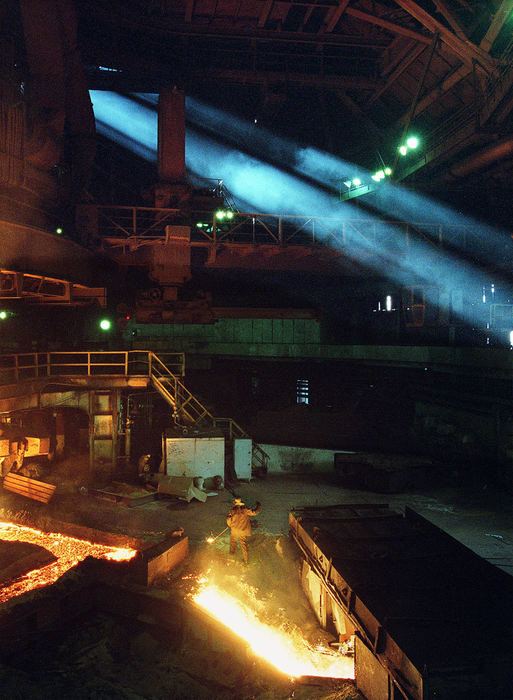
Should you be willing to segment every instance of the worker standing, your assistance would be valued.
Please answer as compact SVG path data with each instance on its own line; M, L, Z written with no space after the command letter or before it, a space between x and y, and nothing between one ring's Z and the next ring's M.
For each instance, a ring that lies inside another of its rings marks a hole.
M240 542L244 564L248 564L248 552L247 537L252 533L252 527L250 518L261 512L262 507L258 500L254 509L246 507L244 502L239 498L235 498L226 520L231 532L230 537L230 554L234 554L237 544L237 540Z

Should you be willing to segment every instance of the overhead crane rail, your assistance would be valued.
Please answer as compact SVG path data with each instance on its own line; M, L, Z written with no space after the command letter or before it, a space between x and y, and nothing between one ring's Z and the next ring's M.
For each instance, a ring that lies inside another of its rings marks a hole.
M233 217L220 222L211 211L193 211L186 214L177 209L163 209L146 207L82 205L82 209L92 209L85 218L96 223L85 232L85 242L105 250L120 249L126 254L140 247L170 241L179 227L190 226L190 234L186 241L193 245L217 245L223 243L286 246L290 245L311 246L330 246L341 248L359 243L387 248L392 244L407 249L412 241L419 240L439 248L454 245L470 253L479 251L483 244L482 233L476 223L475 229L468 224L441 224L429 222L408 222L395 220L355 219L309 216L283 215L252 212L233 212Z

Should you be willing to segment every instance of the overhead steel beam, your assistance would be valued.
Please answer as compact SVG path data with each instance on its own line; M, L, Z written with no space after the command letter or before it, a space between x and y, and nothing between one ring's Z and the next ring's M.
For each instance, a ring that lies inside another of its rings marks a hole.
M355 101L342 90L336 90L336 95L345 106L359 119L362 126L376 139L380 142L384 137L384 132L375 124Z
M418 102L414 115L421 113L437 100L441 95L448 91L472 72L472 66L465 64L456 70L451 72L447 77L440 81L438 85ZM500 7L495 14L488 30L485 36L480 43L480 48L487 50L492 46L500 30L512 12L511 4L511 0L503 0ZM408 115L406 112L401 117L398 123L404 123Z
M249 71L232 69L208 71L208 78L238 84L257 84L267 85L279 83L304 85L329 89L346 89L375 90L380 81L373 78L367 78L355 76L349 76L293 73L286 71ZM207 74L203 73L189 74L189 78L205 78Z
M381 27L390 31L391 33L408 37L425 44L430 44L432 39L430 36L427 36L403 26L389 21L377 16L350 7L346 7L345 13L359 19Z
M272 8L273 4L273 0L266 0L263 7L258 20L258 27L262 29L265 25Z
M445 93L449 91L452 87L458 83L471 73L467 65L465 65L452 72L445 78L438 83L436 87L423 97L417 104L412 118L426 109ZM409 115L409 112L405 112L398 121L398 124L404 124Z
M485 36L480 43L480 48L486 51L490 50L500 31L508 19L513 13L513 8L511 0L502 0L501 4L494 15L493 19Z
M206 25L179 23L175 23L165 28L152 26L144 27L146 33L160 38L167 37L197 38L222 41L235 40L253 40L267 42L304 44L309 45L322 43L331 46L343 46L374 49L386 48L389 44L389 40L381 40L375 37L371 39L352 35L323 32L310 34L296 31L275 31L263 29L233 27L223 28ZM407 30L391 23L387 23L398 29L395 33L406 33L413 38L427 44L431 43L431 37ZM138 25L135 19L127 18L114 29L124 31L138 31ZM105 41L110 41L114 36L102 37L103 44L100 48L112 59L112 54L120 51L116 45L105 45ZM90 50L91 44L87 43L86 50ZM90 40L94 43L95 37L92 36Z
M401 37L397 36L386 50L384 53L390 57L387 63L383 65L381 74L384 78L389 74L404 60L406 56L410 54L416 44L411 40L406 41Z
M420 55L427 47L423 44L411 50L393 72L384 85L383 85L374 92L367 101L365 106L368 107L374 103L381 95L389 89L389 88L400 76Z
M453 16L446 3L441 0L433 0L434 3L439 13L443 15L457 36L465 42L467 38L464 31L460 25L457 21Z
M332 32L348 5L350 0L340 0L338 5L331 13L325 31Z
M491 71L496 63L486 52L468 40L462 40L434 18L426 11L418 5L412 0L395 0L402 8L418 21L427 29L434 34L438 33L441 39L448 48L465 62L471 65L472 59L476 60L485 70Z
M185 10L185 21L189 24L192 20L193 13L194 9L195 0L187 0Z

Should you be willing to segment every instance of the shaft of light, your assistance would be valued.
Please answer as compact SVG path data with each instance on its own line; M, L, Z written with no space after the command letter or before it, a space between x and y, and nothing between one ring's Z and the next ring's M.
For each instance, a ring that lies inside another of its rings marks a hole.
M447 315L473 328L475 321L470 305L455 308L448 292L458 289L471 300L475 295L475 291L492 280L469 260L461 259L449 250L442 251L433 241L425 238L421 223L418 237L409 241L407 254L397 255L397 250L405 251L404 233L400 227L388 222L385 240L373 240L373 225L383 226L382 218L370 216L368 221L353 221L356 212L345 202L343 208L331 194L311 185L311 176L304 181L301 176L314 173L316 181L331 180L336 172L339 159L310 148L297 149L293 162L287 164L287 170L229 146L215 133L219 126L219 114L208 123L208 130L189 128L186 135L186 157L188 169L203 177L221 179L236 202L248 202L251 211L279 214L285 219L294 216L324 217L333 220L325 234L330 244L341 247L346 257L368 265L401 287L423 286L427 302ZM96 118L156 155L156 112L150 103L140 104L110 93L92 93ZM442 216L445 223L453 220L442 207L396 186L384 185L377 199L384 211L402 212L404 221L410 221L421 211L430 210L430 219ZM498 239L485 236L488 241L486 258L496 247ZM199 103L194 103L197 118L210 116ZM502 330L490 328L487 334L500 337ZM513 291L508 284L505 296L513 296ZM454 223L462 220L459 212L454 214ZM343 244L339 239L345 221ZM233 118L226 114L226 124Z

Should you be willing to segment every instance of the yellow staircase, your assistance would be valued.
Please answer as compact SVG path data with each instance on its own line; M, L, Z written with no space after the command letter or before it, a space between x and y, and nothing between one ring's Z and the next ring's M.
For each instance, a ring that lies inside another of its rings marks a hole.
M173 409L173 421L184 431L194 427L206 429L216 427L221 429L228 444L237 438L251 439L244 429L231 418L217 418L190 392L180 379L184 374L185 359L183 353L169 353L159 356L150 351L135 350L131 351L60 351L0 354L0 409L7 413L25 404L25 393L19 391L19 385L24 383L36 398L41 388L57 377L66 377L70 386L87 388L101 378L105 391L129 387L144 388L150 383ZM254 475L265 475L268 469L269 455L257 444L252 441L252 471Z
M173 419L176 425L185 431L194 426L201 428L220 428L224 434L227 442L231 444L235 438L242 438L251 439L245 430L231 418L224 418L214 417L210 411L193 395L181 381L156 354L149 352L149 372L151 383L157 391L173 409ZM257 476L264 476L268 470L269 455L256 443L252 441L252 473Z

